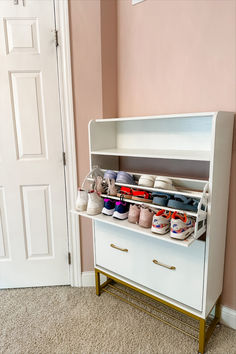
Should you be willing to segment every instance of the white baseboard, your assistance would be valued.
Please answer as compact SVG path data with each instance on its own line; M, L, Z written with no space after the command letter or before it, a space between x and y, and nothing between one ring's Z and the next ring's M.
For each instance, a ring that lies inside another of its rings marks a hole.
M222 306L221 309L221 320L220 322L228 327L233 328L231 329L236 329L236 310L231 309L225 306ZM95 285L95 275L94 271L88 271L86 272L82 272L82 287L94 287ZM105 281L106 281L107 278L102 274L100 274L101 283Z
M94 287L95 285L95 272L93 271L85 271L87 272L82 272L82 287ZM102 284L107 278L102 274L100 274L100 280Z
M233 328L231 329L236 329L236 310L231 309L225 306L221 306L221 320L220 322L228 327Z

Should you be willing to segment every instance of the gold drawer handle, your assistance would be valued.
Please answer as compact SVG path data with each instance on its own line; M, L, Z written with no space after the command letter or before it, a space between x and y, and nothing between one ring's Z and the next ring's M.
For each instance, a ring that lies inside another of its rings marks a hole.
M128 252L128 249L125 248L121 248L113 244L110 244L110 247L114 248L123 252Z
M154 264L159 265L163 267L167 268L171 270L175 270L177 268L174 266L170 266L160 262L158 260L154 259L153 262Z

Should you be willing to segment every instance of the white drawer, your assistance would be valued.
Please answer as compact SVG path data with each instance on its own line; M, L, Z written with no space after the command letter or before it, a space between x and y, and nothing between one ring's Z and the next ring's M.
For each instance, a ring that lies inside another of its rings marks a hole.
M96 225L95 230L95 265L98 265L116 273L132 280L137 268L137 258L135 252L135 246L134 248L136 234L133 233L127 237L127 231L113 226L111 225L102 223L98 221L95 221ZM121 249L127 249L127 252L114 248L114 246L118 247Z
M204 260L205 246L204 242L199 241L195 241L190 247L186 248L171 244L162 241L149 238L144 240L139 239L140 243L140 247L138 267L138 271L135 277L135 281L162 294L201 311L202 307L203 282L204 266Z
M200 241L195 241L189 248L181 247L160 240L147 237L129 230L125 230L106 224L96 221L95 234L95 264L118 274L144 286L198 310L202 309L203 276L204 264L205 243ZM170 265L176 269L169 269L162 265L154 264L153 259L164 265ZM129 252L121 251L110 246L114 245L122 249L127 249Z

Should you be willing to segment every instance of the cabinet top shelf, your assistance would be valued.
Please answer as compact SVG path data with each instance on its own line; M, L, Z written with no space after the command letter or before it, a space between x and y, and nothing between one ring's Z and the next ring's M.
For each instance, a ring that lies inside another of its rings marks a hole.
M101 123L112 122L124 121L133 120L131 121L138 120L146 120L159 119L180 118L197 117L201 118L202 117L211 117L215 116L218 112L202 112L198 113L187 113L179 114L159 115L149 116L129 117L113 118L97 119L94 121L99 122L103 122Z
M138 157L153 158L174 159L187 160L210 161L210 151L202 150L169 150L139 149L116 148L109 148L111 149L92 150L90 154L97 155L104 155L117 156Z

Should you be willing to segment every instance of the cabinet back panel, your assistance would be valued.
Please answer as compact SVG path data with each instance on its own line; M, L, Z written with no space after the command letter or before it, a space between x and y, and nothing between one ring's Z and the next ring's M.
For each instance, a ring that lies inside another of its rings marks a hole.
M151 149L170 150L174 149L181 150L187 150L210 151L211 140L212 118L208 117L187 117L189 118L168 119L144 120L117 122L117 148L138 149Z
M164 159L148 158L126 157L120 157L120 161L119 168L120 170L141 173L146 173L150 174L190 178L201 179L208 180L209 176L209 161L197 161Z

